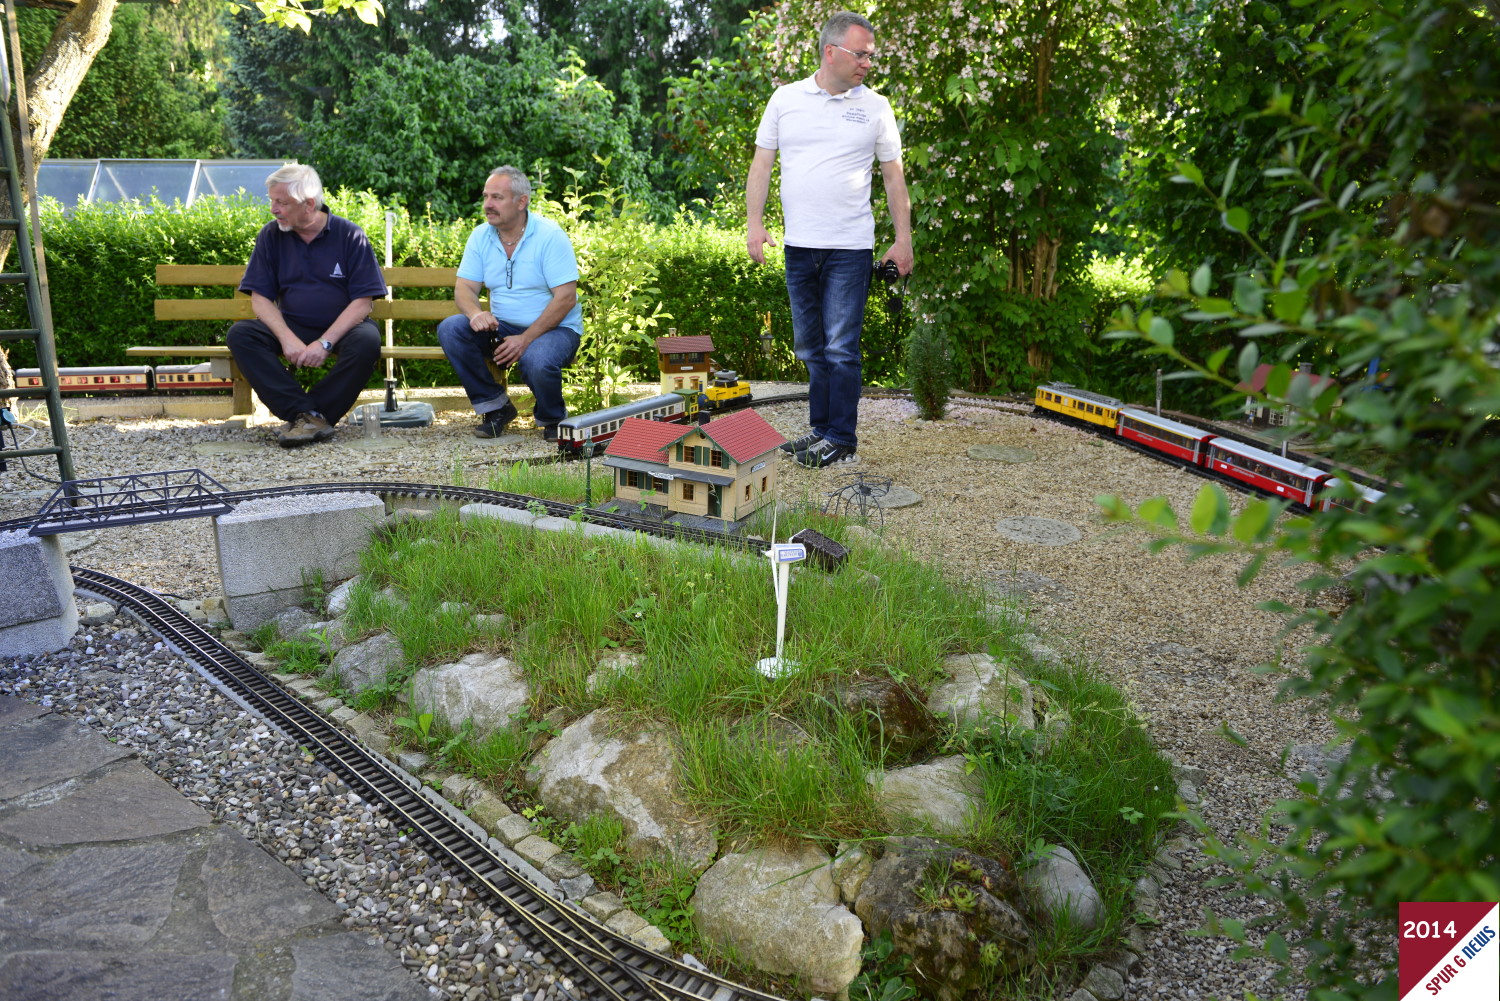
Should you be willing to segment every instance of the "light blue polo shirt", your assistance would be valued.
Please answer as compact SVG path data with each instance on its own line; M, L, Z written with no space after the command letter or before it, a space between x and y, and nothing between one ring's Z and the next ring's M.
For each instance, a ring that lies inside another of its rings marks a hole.
M511 258L507 258L495 228L486 222L477 226L468 239L457 274L460 278L481 283L487 288L492 312L499 320L524 328L534 322L551 302L554 288L579 279L576 257L568 237L555 222L528 211L528 220L520 242ZM580 299L559 324L582 335L581 294Z

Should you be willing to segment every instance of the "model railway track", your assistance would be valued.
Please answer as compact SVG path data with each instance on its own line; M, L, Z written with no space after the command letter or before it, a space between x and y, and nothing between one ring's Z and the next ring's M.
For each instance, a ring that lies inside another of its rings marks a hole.
M447 859L490 906L505 913L526 944L576 981L595 985L596 997L613 1001L779 1001L774 997L684 965L624 938L583 912L550 897L489 847L487 835L381 756L366 749L316 711L282 689L163 598L142 587L97 571L74 567L75 586L113 602L130 611L213 678L307 749L360 795L377 802L431 852Z
M341 493L371 493L386 499L394 497L424 499L451 504L487 503L519 510L535 510L539 506L547 515L567 519L579 518L588 523L682 541L723 546L746 552L755 550L755 542L713 531L668 524L619 512L612 513L563 502L544 500L522 494L472 487L415 484L403 482L356 481L345 483L302 484L224 492L213 495L231 505L257 500L297 495ZM82 508L77 525L64 530L72 530L130 524L133 514L147 515L155 512L156 506L140 503L119 505L108 510L114 521L97 520L100 513ZM44 518L40 514L0 522L0 531L27 531Z

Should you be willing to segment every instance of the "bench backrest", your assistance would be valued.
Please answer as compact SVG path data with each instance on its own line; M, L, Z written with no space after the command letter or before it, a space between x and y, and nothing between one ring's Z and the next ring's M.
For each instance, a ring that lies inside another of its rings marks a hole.
M253 318L249 297L236 290L232 298L212 299L159 299L155 301L155 319L160 320L232 320ZM245 265L163 265L156 267L157 286L226 286L237 289L245 270ZM457 312L451 295L445 299L425 300L379 299L372 304L371 320L419 320L438 321ZM382 267L385 283L393 292L399 288L454 288L456 268L420 267Z

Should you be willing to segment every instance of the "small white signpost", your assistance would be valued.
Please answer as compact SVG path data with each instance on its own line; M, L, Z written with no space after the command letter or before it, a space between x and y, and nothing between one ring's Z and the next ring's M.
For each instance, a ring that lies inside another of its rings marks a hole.
M773 543L765 553L771 564L773 584L777 603L777 636L775 657L761 658L756 665L761 673L772 678L778 678L797 668L796 662L783 660L785 624L790 565L807 558L806 546L799 543Z

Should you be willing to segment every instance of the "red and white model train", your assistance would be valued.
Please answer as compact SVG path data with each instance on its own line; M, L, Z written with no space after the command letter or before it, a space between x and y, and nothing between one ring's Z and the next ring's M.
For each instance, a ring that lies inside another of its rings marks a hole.
M1082 390L1065 383L1048 383L1035 388L1036 407L1101 427L1144 448L1247 484L1265 493L1319 511L1334 505L1350 509L1374 504L1383 497L1382 491L1354 482L1351 490L1333 473L1209 431L1160 416L1103 395Z
M190 365L130 366L62 368L58 370L60 392L67 395L191 391L229 391L234 387L231 378L214 376L209 362ZM40 369L19 369L15 372L17 388L41 388L43 384Z

